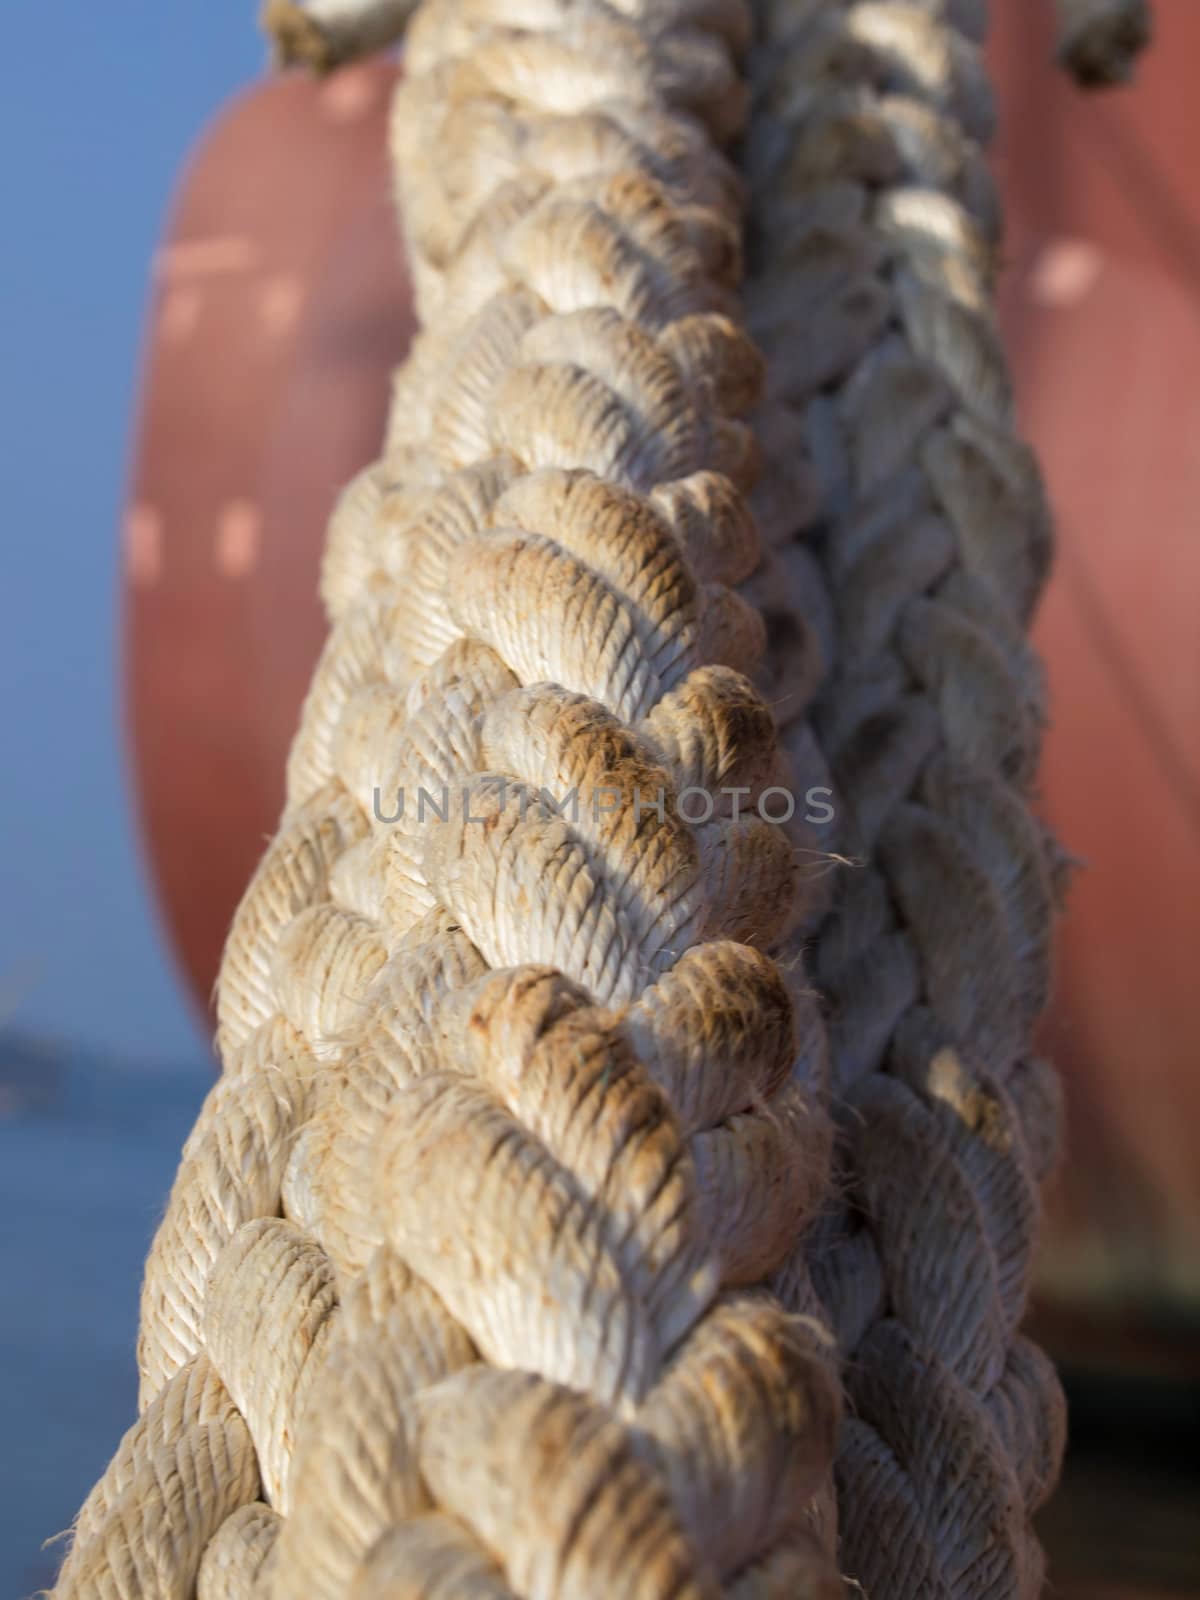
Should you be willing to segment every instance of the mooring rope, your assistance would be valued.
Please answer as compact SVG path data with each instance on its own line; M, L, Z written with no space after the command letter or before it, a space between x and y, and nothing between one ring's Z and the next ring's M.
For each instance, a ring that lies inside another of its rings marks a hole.
M788 781L769 710L748 677L764 651L763 621L733 587L757 566L758 538L744 501L758 457L745 417L757 398L762 364L739 326L740 184L719 149L742 127L748 17L735 0L653 3L636 20L604 5L435 0L414 21L393 133L423 331L396 388L387 458L348 489L332 528L322 587L333 623L289 762L287 813L234 921L219 983L219 1039L225 1070L194 1130L146 1271L139 1349L143 1414L83 1510L58 1593L356 1595L461 1593L584 1596L769 1595L834 1581L831 1522L811 1509L828 1476L840 1398L826 1330L755 1288L786 1256L824 1193L827 1167L823 1028L796 961L770 961L803 916L794 832L763 819L754 797ZM419 790L452 796L446 821L418 813ZM409 809L385 822L402 787Z
M976 4L759 0L755 19L738 0L427 0L412 24L392 138L423 332L396 382L385 457L348 487L333 518L321 585L332 625L289 760L286 813L234 921L221 971L218 1038L224 1069L193 1130L146 1269L139 1343L141 1415L81 1511L56 1594L399 1600L404 1597L834 1597L847 1573L875 1600L1035 1596L1041 1565L1027 1520L1056 1474L1063 1413L1050 1365L1020 1334L1039 1181L1056 1148L1054 1079L1027 1044L1044 992L1058 858L1027 807L1041 720L1041 685L1023 633L1048 560L1049 529L1034 464L1016 435L990 300L999 218L980 148L991 123ZM842 869L813 874L817 839L798 813L776 823L764 801L815 784L833 790ZM348 29L330 60L401 24L399 7L342 3L301 10ZM746 336L739 293L747 195L751 262ZM727 158L752 94L743 174Z
M768 352L768 397L782 451L806 469L798 513L778 531L820 564L833 611L832 660L818 694L814 723L839 802L840 849L860 866L837 876L834 904L815 938L814 978L827 1003L844 1204L828 1214L775 1284L785 1303L812 1278L837 1332L849 1404L837 1460L843 1570L875 1597L1037 1596L1042 1562L1028 1520L1056 1477L1063 1438L1062 1400L1050 1363L1017 1332L1028 1287L1039 1183L1055 1150L1054 1080L1029 1050L1030 1029L1047 996L1050 928L1060 874L1057 853L1027 806L1043 720L1041 678L1023 633L1049 561L1049 521L1034 460L1017 435L993 303L999 212L982 153L994 112L979 50L983 21L979 6L762 1L756 113L747 157L756 257L747 295L751 327Z

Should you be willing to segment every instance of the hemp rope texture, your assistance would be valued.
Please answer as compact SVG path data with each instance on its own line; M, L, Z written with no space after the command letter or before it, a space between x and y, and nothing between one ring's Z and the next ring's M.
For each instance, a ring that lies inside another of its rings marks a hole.
M1056 1472L1062 1413L1048 1364L1018 1335L1038 1177L1053 1153L1052 1080L1023 1053L1043 984L1053 866L1021 796L1036 746L1037 679L1020 634L1046 557L1036 473L1012 434L986 291L994 209L974 139L986 132L986 95L963 5L763 5L746 168L759 259L745 292L751 324L770 349L765 400L738 304L743 185L721 152L744 120L749 16L737 0L647 0L630 16L596 0L429 0L415 18L392 131L423 331L397 382L385 459L348 488L333 519L321 589L333 624L289 762L286 815L233 923L218 994L222 1076L197 1121L147 1266L139 1344L142 1414L81 1511L56 1594L84 1596L834 1596L840 1566L875 1596L1035 1594L1040 1564L1026 1518ZM795 783L828 759L863 867L834 880L801 870L811 838L750 814L691 825L654 807L656 791ZM371 793L463 782L483 823L374 822ZM827 1200L831 1107L845 1139L846 1204ZM591 814L586 799L607 786L650 803ZM539 797L543 786L585 800L569 824ZM850 1399L831 1493L842 1356ZM831 1032L799 960L811 942Z
M1047 995L1049 934L1060 873L1056 853L1027 808L1042 718L1040 677L1023 632L1049 559L1049 524L1034 460L1017 438L991 292L1000 223L982 151L993 113L980 53L982 7L765 2L757 103L744 163L751 188L755 255L747 295L751 331L770 350L768 407L783 459L808 463L807 481L780 502L801 509L779 526L818 560L832 611L832 669L820 684L812 716L844 824L839 847L862 866L844 874L811 949L813 978L827 1005L842 1205L830 1207L773 1285L785 1305L818 1297L836 1330L848 1401L837 1457L841 1566L873 1596L1037 1596L1043 1563L1028 1520L1056 1478L1065 1429L1061 1396L1050 1364L1017 1330L1026 1297L1040 1181L1056 1146L1053 1076L1029 1055L1029 1030Z

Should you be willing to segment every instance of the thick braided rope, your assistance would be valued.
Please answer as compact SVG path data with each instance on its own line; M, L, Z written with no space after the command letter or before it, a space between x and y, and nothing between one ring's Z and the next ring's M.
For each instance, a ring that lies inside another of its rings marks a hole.
M790 469L790 489L775 488L776 518L758 517L768 541L818 561L832 611L814 725L839 799L840 848L857 864L838 876L833 905L815 940L814 974L827 1006L844 1201L774 1281L784 1301L810 1304L810 1278L836 1329L849 1402L837 1462L842 1567L874 1599L1038 1596L1043 1562L1028 1520L1055 1480L1063 1439L1063 1402L1050 1364L1021 1334L1040 1181L1055 1153L1054 1076L1029 1053L1030 1028L1045 999L1059 858L1028 808L1043 715L1039 671L1023 634L1049 560L1049 524L1035 463L1016 433L992 298L1000 219L981 148L992 127L992 103L980 56L984 8L971 0L759 0L762 47L753 77L756 106L747 158L754 258L746 296L751 329L769 353L767 413L775 458Z
M341 1596L818 1596L835 1592L828 1480L839 1400L825 1330L755 1287L793 1252L827 1182L824 1030L793 953L807 905L795 861L806 841L748 809L682 821L681 790L759 792L792 781L787 757L752 672L801 728L812 657L785 637L765 651L762 619L733 589L758 563L758 537L744 502L758 454L743 419L757 398L761 363L738 325L739 185L718 149L741 126L746 18L736 0L650 0L633 11L553 0L434 0L415 21L393 132L424 330L397 384L387 458L348 489L332 526L322 587L333 624L289 762L287 812L235 919L221 973L218 1035L225 1069L194 1130L146 1270L139 1349L143 1413L80 1514L58 1595ZM446 820L421 817L414 795L450 787ZM564 817L550 800L575 790L580 808Z

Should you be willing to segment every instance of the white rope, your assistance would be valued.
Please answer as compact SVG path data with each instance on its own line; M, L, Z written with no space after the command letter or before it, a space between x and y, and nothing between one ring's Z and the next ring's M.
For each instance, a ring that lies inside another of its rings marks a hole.
M397 383L386 458L349 488L334 519L322 583L333 624L289 762L287 813L232 926L220 983L219 1038L226 1073L201 1113L147 1267L140 1346L144 1415L118 1457L147 1454L154 1471L89 1499L56 1593L322 1595L444 1594L766 1596L833 1582L829 1471L839 1401L827 1333L754 1287L793 1250L825 1187L824 1032L795 954L795 934L815 905L801 867L806 825L765 821L757 797L795 779L761 690L778 694L794 729L812 676L795 649L768 649L759 613L732 588L758 565L758 536L743 499L759 468L749 426L762 364L739 325L740 185L719 149L742 125L747 17L735 0L656 0L629 16L600 2L435 0L414 21L392 135L424 331ZM212 1375L241 1452L213 1504L175 1497L164 1464L207 1418L189 1378L198 1366ZM453 797L442 822L411 804L420 788ZM702 817L679 804L686 788L714 798ZM135 1583L115 1559L116 1549L138 1551ZM142 1529L161 1525L149 1570ZM411 806L385 822L400 787Z

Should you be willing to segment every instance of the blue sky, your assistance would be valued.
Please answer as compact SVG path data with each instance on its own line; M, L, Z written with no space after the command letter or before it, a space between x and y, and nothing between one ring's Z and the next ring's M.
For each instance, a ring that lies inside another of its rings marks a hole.
M263 69L265 53L251 4L230 0L108 0L102 8L87 0L6 0L6 78L0 100L0 189L5 234L0 255L0 495L6 522L0 542L0 1026L6 1021L133 1058L196 1058L201 1045L158 930L137 852L123 766L117 680L117 530L151 257L174 180L189 148L219 104Z

